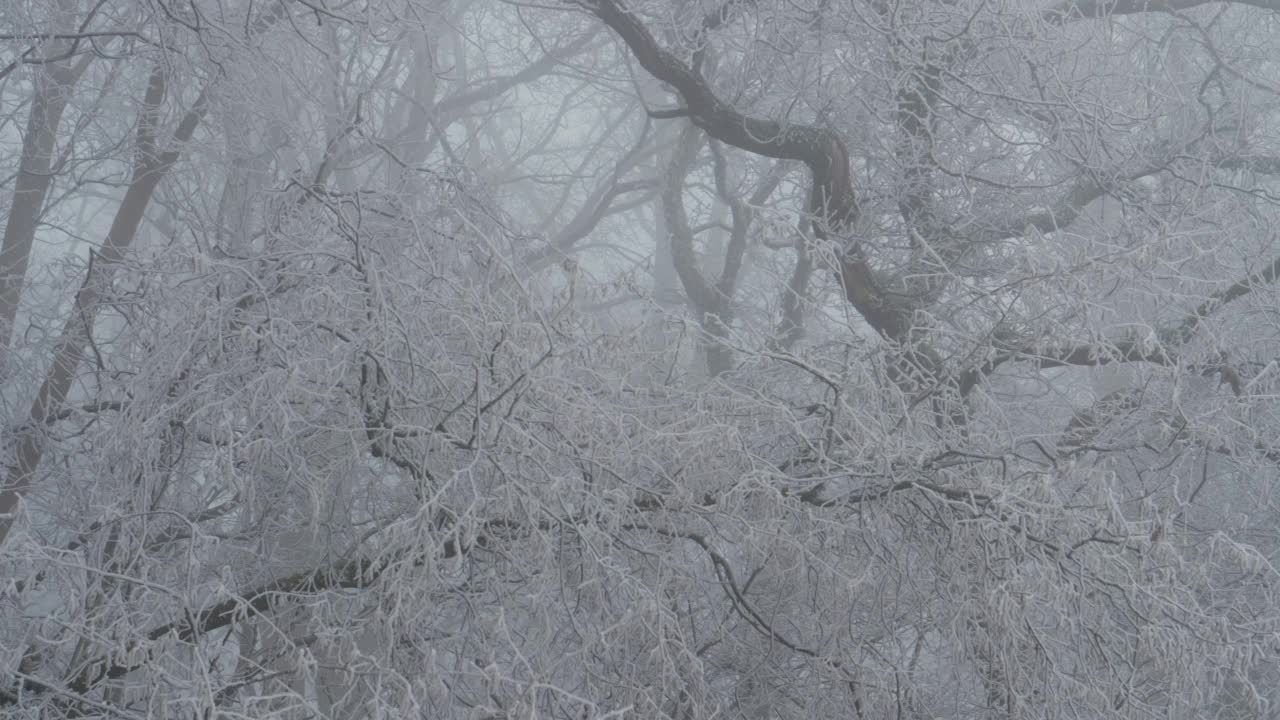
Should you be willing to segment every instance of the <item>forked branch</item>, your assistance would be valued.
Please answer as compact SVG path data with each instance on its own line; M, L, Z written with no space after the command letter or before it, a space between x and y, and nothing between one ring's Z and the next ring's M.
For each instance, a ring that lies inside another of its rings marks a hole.
M910 326L910 310L893 302L876 287L872 270L864 257L848 241L847 234L859 216L859 203L852 184L847 147L840 135L828 128L756 117L739 112L716 95L705 78L690 65L660 46L643 23L614 0L594 0L590 5L597 16L624 41L637 61L653 76L674 88L683 98L690 121L714 139L743 150L776 159L801 161L813 174L809 209L815 219L815 235L821 240L842 239L835 249L838 271L846 298L872 327L885 336L896 340L905 338Z

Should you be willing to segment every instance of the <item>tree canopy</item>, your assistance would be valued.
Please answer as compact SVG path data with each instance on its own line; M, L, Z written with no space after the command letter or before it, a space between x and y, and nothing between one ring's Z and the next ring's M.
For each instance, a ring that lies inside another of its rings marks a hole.
M1280 18L1275 0L812 0L505 0L18 0L0 10L0 718L28 718L877 718L1280 718L1280 506L1274 489L1280 476Z

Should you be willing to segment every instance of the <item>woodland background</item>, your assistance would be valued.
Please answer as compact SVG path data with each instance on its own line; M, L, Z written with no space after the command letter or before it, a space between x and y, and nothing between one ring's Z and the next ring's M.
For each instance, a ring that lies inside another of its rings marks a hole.
M0 710L4 718L787 718L1280 718L1280 511L1275 490L1280 462L1280 2L1262 0L12 0L0 4Z

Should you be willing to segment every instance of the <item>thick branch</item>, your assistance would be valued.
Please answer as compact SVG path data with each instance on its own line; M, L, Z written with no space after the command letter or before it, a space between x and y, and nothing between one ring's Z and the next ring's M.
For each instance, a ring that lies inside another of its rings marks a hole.
M996 364L1004 360L1017 358L1032 362L1041 369L1075 366L1094 367L1117 363L1144 362L1167 366L1176 363L1176 356L1164 348L1157 345L1147 347L1135 340L1125 340L1052 348L1041 348L1020 350L1001 359Z
M0 247L0 354L8 350L19 303L26 278L36 229L55 173L53 166L61 118L76 83L94 55L88 54L74 64L65 61L44 63L36 73L27 126L23 136L22 151L14 192ZM69 22L75 4L60 0L60 8ZM54 55L62 53L64 43L56 43ZM4 371L0 359L0 375Z
M1280 257L1276 257L1264 268L1212 294L1172 329L1156 332L1154 341L1146 342L1131 338L1048 348L1009 348L977 372L981 375L987 375L1006 362L1018 360L1031 361L1041 368L1074 366L1093 367L1116 363L1143 362L1166 366L1177 364L1180 347L1188 342L1205 319L1223 306L1252 292L1259 287L1274 283L1280 278ZM1240 393L1239 378L1232 379L1233 370L1223 362L1209 367L1212 372L1221 373L1236 393ZM971 378L970 386L978 379Z
M1255 173L1267 175L1280 175L1280 156L1263 155L1247 156L1226 158L1214 164L1217 168L1247 170Z
M1047 234L1060 231L1074 223L1081 215L1089 204L1115 191L1123 182L1137 180L1155 174L1168 166L1163 162L1139 169L1110 182L1100 182L1094 174L1087 174L1081 177L1072 188L1051 207L1038 209L1004 222L981 228L967 237L973 241L983 241L994 242L1023 236L1031 229Z
M670 246L676 272L696 312L700 315L716 312L721 304L713 287L701 273L693 249L693 233L689 225L687 213L683 202L684 182L701 145L701 132L687 125L678 142L664 183L662 197L664 211L670 234Z
M1179 343L1187 341L1199 326L1201 322L1220 307L1248 294L1258 287L1274 283L1280 275L1280 257L1277 257L1265 268L1213 294L1200 305L1178 326L1175 337Z
M714 177L718 196L730 208L732 223L726 256L716 287L718 294L728 302L734 296L745 253L749 228L754 218L755 208L765 203L777 188L788 171L788 161L777 161L746 201L734 196L729 186L727 159L720 144L712 140L710 148L713 159Z
M155 135L154 119L165 94L164 73L153 73L146 94L136 139L138 150L131 180L100 250L91 256L91 263L55 348L52 363L30 409L29 431L20 433L16 440L15 458L8 466L0 488L0 546L14 523L18 501L33 487L36 472L44 456L45 447L42 429L48 419L60 411L71 387L85 349L93 335L100 287L107 287L114 269L124 258L136 235L154 191L178 158L207 111L207 86L199 95L192 109L184 115L172 137L173 147L160 151Z
M267 613L283 596L329 590L364 588L375 582L390 562L356 559L288 576L244 591L231 598L207 607L178 620L155 627L146 634L146 640L153 643L172 637L184 643L190 643L209 633L256 615ZM147 665L147 658L136 658L137 652L119 656L135 655L134 661L104 657L89 666L89 671L78 673L78 678L66 686L75 695L87 694L104 681L117 680ZM28 678L24 683L23 693L40 695L58 689L55 685ZM456 541L450 540L443 544L443 558L455 557L460 551ZM16 705L20 696L9 692L1 692L0 705Z
M831 130L797 124L784 126L776 121L742 115L716 96L704 79L671 53L661 48L642 23L613 0L599 0L595 7L596 14L624 40L639 63L656 78L674 87L685 100L692 121L714 138L739 148L770 157L804 161L812 167L818 166L826 171L831 161L826 149L833 142L841 142Z
M796 247L797 257L792 273L782 297L782 317L775 335L777 349L788 350L804 336L804 304L808 296L808 288L814 267L812 255L809 250L807 243L802 240ZM802 239L807 230L803 220L797 230Z
M1041 16L1047 23L1060 24L1082 18L1095 18L1151 12L1175 12L1224 1L1225 0L1065 0L1044 11ZM1269 10L1280 10L1280 3L1275 0L1227 0L1233 3L1252 6Z
M639 20L620 6L616 0L597 0L594 5L595 13L620 36L640 64L659 80L673 87L684 99L692 122L715 139L741 149L772 158L804 162L813 175L809 209L815 217L815 234L821 241L846 233L859 216L858 200L852 186L847 148L840 136L830 129L801 124L785 124L740 113L716 96L705 79L686 63L662 48ZM910 326L910 311L893 303L876 286L871 268L860 253L841 247L837 247L837 267L846 297L873 328L892 339L903 338Z

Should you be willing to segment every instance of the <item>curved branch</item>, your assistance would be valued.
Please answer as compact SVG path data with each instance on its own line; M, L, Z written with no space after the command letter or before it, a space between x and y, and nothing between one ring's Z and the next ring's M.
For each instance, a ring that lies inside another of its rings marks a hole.
M832 163L826 149L833 142L840 143L839 138L831 130L798 124L785 126L776 121L748 116L738 112L716 96L705 79L671 53L661 48L651 34L636 17L626 11L614 0L599 0L595 5L595 13L624 40L639 63L657 79L670 85L685 99L690 117L694 124L716 139L758 154L781 159L801 160L812 166L820 166L825 169Z
M809 211L815 216L815 234L821 241L844 235L858 219L859 205L852 184L847 147L839 135L828 128L802 124L786 124L741 113L719 98L700 74L676 56L660 47L648 29L614 0L594 0L594 13L620 36L638 62L655 77L673 87L683 97L692 122L715 139L738 148L776 159L801 161L810 169L812 180ZM854 249L841 247L837 249L837 268L846 298L875 330L892 339L903 339L910 327L910 310L894 303L875 286L873 271L863 255Z

